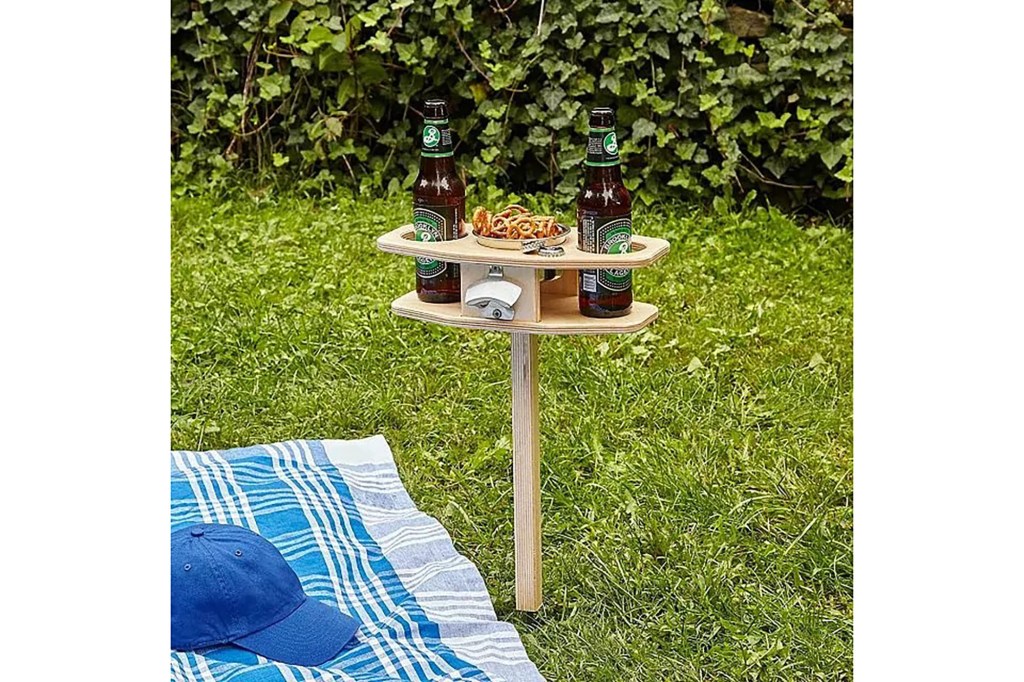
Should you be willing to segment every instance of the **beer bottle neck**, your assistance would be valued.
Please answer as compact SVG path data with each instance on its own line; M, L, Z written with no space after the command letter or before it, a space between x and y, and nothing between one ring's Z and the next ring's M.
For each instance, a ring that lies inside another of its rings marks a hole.
M586 165L585 180L586 184L622 184L622 178L620 165L616 163L615 165L602 167Z
M585 164L586 168L586 179L588 183L597 182L621 182L620 160L616 134L613 128L596 126L592 124L589 132Z
M442 157L438 158L430 158L425 156L421 159L420 166L421 170L427 175L445 176L456 174L456 168L453 156Z

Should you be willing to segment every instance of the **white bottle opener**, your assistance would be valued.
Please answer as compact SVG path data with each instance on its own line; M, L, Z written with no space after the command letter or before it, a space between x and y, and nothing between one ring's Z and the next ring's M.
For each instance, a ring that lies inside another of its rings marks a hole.
M490 266L488 278L475 282L466 289L466 304L478 309L481 317L499 320L514 320L515 311L513 307L522 293L522 289L519 285L504 279L502 266Z

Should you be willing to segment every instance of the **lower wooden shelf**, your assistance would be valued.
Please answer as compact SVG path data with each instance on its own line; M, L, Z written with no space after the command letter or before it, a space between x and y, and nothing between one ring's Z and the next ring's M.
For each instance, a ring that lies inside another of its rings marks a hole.
M624 333L633 333L646 327L658 317L658 308L650 304L635 301L628 315L616 318L588 318L579 313L577 296L544 295L541 300L541 320L536 322L519 320L499 321L483 318L462 316L460 303L437 304L421 302L414 290L394 300L391 306L393 312L407 318L465 328L552 335L590 335Z

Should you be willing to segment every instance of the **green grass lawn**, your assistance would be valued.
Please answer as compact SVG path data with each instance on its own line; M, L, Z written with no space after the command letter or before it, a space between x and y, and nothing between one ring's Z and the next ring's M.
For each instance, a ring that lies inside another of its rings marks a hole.
M546 337L541 340L542 484L545 604L536 616L515 613L513 583L509 341L504 334L451 329L394 317L388 303L413 287L413 261L375 251L374 236L407 220L408 202L241 198L226 201L179 199L172 206L172 447L186 449L223 448L295 438L356 438L382 432L394 450L403 480L417 506L442 521L460 550L480 568L500 618L515 622L531 657L549 680L836 680L852 678L852 234L829 225L801 229L785 216L762 209L727 215L672 207L634 212L636 232L670 239L673 249L664 261L635 275L635 298L660 306L660 320L636 336Z

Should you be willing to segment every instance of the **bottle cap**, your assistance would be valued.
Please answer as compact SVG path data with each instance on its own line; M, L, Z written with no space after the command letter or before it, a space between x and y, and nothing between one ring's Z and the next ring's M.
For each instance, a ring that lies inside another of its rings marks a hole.
M425 119L442 119L448 117L448 105L445 99L429 99L424 102L424 106L423 115Z

